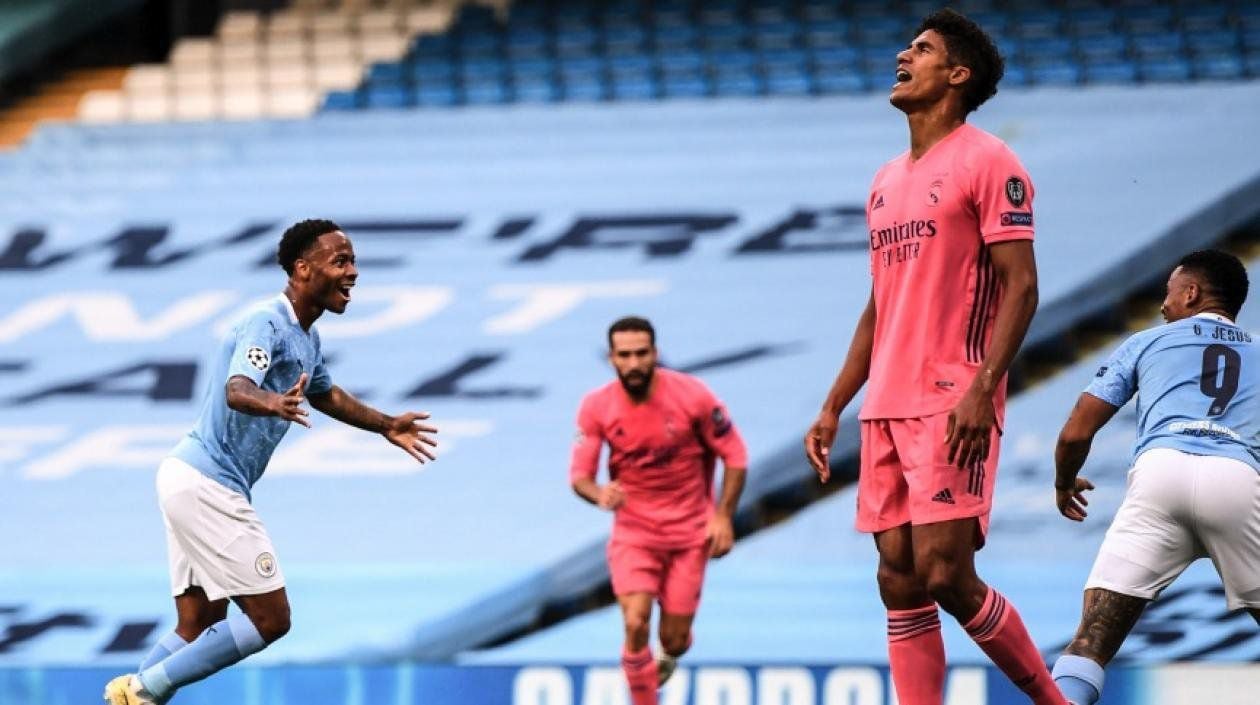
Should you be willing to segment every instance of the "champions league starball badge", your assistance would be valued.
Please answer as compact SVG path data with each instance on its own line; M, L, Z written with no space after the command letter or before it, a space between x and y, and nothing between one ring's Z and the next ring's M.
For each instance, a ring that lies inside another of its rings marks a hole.
M1015 176L1011 176L1007 181L1005 185L1005 193L1008 200L1014 207L1019 207L1024 204L1026 197L1026 188L1023 180Z

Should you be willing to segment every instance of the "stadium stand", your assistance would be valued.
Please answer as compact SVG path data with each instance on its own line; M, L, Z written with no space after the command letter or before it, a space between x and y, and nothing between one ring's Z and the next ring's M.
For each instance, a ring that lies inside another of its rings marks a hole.
M0 653L2 663L133 662L145 639L169 624L160 523L152 502L151 469L190 422L201 390L196 364L231 311L280 287L280 272L267 262L280 228L309 213L336 217L357 240L363 275L348 317L321 322L336 378L385 408L426 407L443 427L444 458L421 472L395 450L325 424L292 433L255 496L290 575L297 628L260 661L400 655L443 659L521 629L548 603L581 595L604 580L602 549L608 518L571 497L564 480L573 411L583 391L610 378L601 356L604 326L617 316L635 310L656 318L667 363L699 372L728 402L754 450L749 502L808 478L797 447L867 291L867 237L861 213L870 174L904 146L904 122L881 98L783 99L330 114L306 121L45 127L23 149L0 157L0 181L12 197L0 204L0 291L13 306L0 320L1 435L7 484L0 505L6 527L40 526L40 540L7 545L0 586L19 624L62 618L53 634L36 631ZM1252 87L1213 84L1150 90L1128 87L1012 92L976 116L1016 147L1036 179L1043 308L1033 336L1046 341L1145 282L1183 251L1257 216L1256 146L1239 140L1260 104ZM304 630L303 615L353 614L354 619ZM75 522L47 522L49 506Z

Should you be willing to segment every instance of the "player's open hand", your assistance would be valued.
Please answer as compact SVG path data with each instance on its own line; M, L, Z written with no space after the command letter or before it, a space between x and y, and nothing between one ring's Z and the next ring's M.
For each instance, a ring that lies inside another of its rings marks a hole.
M301 406L305 401L304 390L308 377L304 371L293 386L282 394L274 397L272 412L276 416L291 422L296 422L308 428L312 427L307 417L309 412Z
M1061 514L1068 519L1079 522L1083 521L1087 515L1085 508L1089 504L1084 493L1095 488L1091 481L1083 477L1076 477L1073 488L1069 490L1061 490L1056 488L1056 503Z
M947 461L961 469L968 469L978 462L982 462L989 457L992 430L996 422L994 406L991 398L986 394L969 391L949 415L946 436L943 442L949 446Z
M615 511L623 505L625 500L625 495L619 483L614 480L600 487L596 503L600 508L610 511Z
M730 517L720 513L715 513L710 519L707 525L706 532L711 558L719 558L729 553L733 545L734 539L733 525Z
M432 450L438 443L429 435L438 433L438 428L423 422L431 416L424 412L408 412L392 419L383 434L389 441L403 450L421 463L437 459Z
M829 454L838 431L838 418L823 411L804 437L805 455L822 483L827 483L830 477Z

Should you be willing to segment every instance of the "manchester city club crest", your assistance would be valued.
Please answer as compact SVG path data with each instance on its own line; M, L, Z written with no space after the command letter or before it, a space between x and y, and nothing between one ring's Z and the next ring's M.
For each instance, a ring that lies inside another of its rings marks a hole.
M275 575L276 569L276 565L274 557L270 552L263 552L257 558L255 564L256 570L261 577L265 578L269 578Z
M1015 176L1011 176L1007 181L1005 185L1005 191L1007 199L1013 206L1018 207L1022 206L1025 202L1026 198L1026 188L1023 180Z

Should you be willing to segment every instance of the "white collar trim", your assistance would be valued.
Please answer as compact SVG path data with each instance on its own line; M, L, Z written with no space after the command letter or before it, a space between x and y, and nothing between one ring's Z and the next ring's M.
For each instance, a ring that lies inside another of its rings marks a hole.
M298 326L299 321L291 301L282 293L277 296L283 303L288 314L290 322Z
M1226 323L1232 325L1236 325L1234 321L1228 317L1220 314L1206 312L1202 312L1193 316L1196 318L1201 318Z

